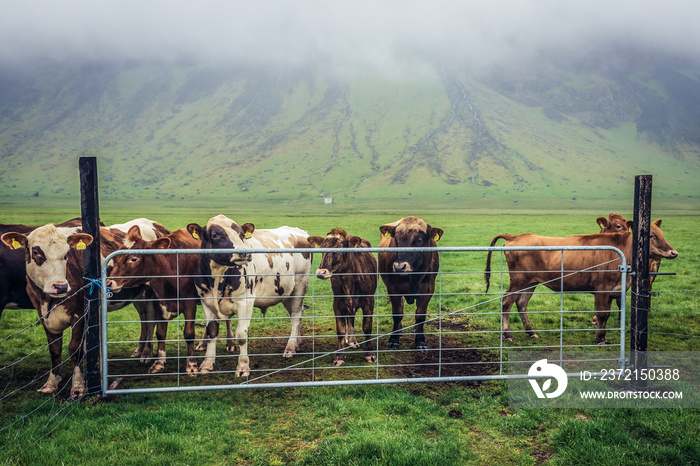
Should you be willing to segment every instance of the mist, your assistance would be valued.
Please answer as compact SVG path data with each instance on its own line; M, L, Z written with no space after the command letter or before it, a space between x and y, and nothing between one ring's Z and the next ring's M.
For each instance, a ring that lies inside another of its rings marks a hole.
M678 56L699 57L700 29L694 24L700 15L700 3L680 0L660 2L627 0L574 2L557 0L450 1L404 0L339 2L323 0L293 1L274 0L257 2L227 1L190 2L185 0L117 1L70 0L62 2L30 1L6 2L0 22L0 63L11 66L33 61L68 61L121 62L129 60L167 62L182 61L263 65L304 66L310 63L326 65L343 72L369 67L400 73L406 64L440 60L457 60L479 67L507 64L550 53L576 55L606 44L631 44L638 48L668 52Z

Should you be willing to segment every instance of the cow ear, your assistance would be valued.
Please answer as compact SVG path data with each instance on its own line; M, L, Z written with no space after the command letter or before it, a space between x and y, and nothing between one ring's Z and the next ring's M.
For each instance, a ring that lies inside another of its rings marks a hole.
M323 238L319 236L310 236L306 239L312 247L319 247L322 243L324 238Z
M26 236L20 233L14 232L8 232L2 235L2 240L9 248L14 250L19 248L26 247L27 241Z
M430 230L430 235L432 239L436 242L440 240L444 233L442 229L440 228L431 227Z
M200 240L202 231L202 227L199 225L195 223L189 223L186 228L189 234L196 240Z
M628 231L633 229L633 225L634 225L633 221L627 221L627 223L626 223Z
M598 217L596 221L598 225L601 229L602 230L608 227L608 220L604 217Z
M387 224L380 227L380 232L382 237L387 238L391 238L393 237L395 233L396 225L392 223L393 224Z
M252 223L244 223L241 227L244 233L244 234L245 239L249 239L253 236L252 235L255 230L255 225Z
M83 233L79 233L68 236L67 241L70 247L80 251L84 250L93 242L93 238L91 235Z
M142 240L142 238L140 228L138 225L134 225L128 230L127 235L127 239L132 242L135 243L138 241Z
M171 242L170 238L166 237L161 237L163 238L159 238L152 243L152 246L156 249L167 249L171 246Z
M361 245L362 241L362 238L355 236L349 235L348 237L348 241L349 247L354 248L356 248Z
M660 227L662 223L662 219L659 219L654 222L654 224L658 227Z

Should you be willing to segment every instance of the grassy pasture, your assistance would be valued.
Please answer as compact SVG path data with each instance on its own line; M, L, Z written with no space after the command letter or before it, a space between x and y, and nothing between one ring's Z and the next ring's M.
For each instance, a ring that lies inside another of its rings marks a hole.
M539 464L696 464L700 459L698 410L530 410L509 408L506 383L456 384L417 384L349 387L246 390L122 396L114 403L66 403L65 392L52 399L34 391L43 381L50 362L46 348L30 353L46 343L43 331L38 325L0 345L0 367L28 356L11 369L11 380L3 382L0 419L0 460L24 465L59 461L98 464L289 464ZM337 225L378 245L378 226L411 213L446 231L440 246L487 246L493 236L501 232L564 235L596 232L595 218L610 210L529 212L514 214L503 211L448 211L426 205L403 211L392 205L367 205L357 212L344 207L214 206L121 206L102 204L102 220L109 225L143 215L174 229L224 213L240 223L251 220L260 229L288 224L322 236ZM655 211L653 218L663 217L666 236L681 255L676 260L663 262L661 271L678 273L675 277L658 277L652 304L650 350L697 351L700 325L697 297L700 250L695 243L698 216ZM444 280L442 313L474 306L483 300L485 253L465 255L444 254L443 270L469 271ZM57 222L80 214L67 205L49 210L2 209L2 222L40 223ZM451 317L451 323L462 328L499 329L498 302L476 307L476 315ZM543 294L533 297L530 317L536 330L558 328L559 314L536 314L537 309L559 309L559 296ZM585 328L593 315L591 295L566 295L566 307L576 312L565 323L572 328ZM308 334L324 334L313 342L330 350L335 346L334 322L328 317L304 321L305 348L310 344ZM6 310L0 320L0 340L33 323L36 311ZM289 325L275 318L287 315L281 305L269 310L266 319L254 323L252 333L287 336ZM127 309L109 315L119 335L128 340L138 336L135 324L119 326L118 321L136 320L136 311ZM558 333L539 332L540 340L529 340L523 333L513 333L518 345L551 345L558 343ZM304 316L330 314L330 298L316 298ZM376 311L381 332L390 327L390 307L380 298ZM468 336L475 347L497 344L497 333ZM11 394L13 381L35 378L40 382ZM572 332L574 342L593 342L593 332ZM330 294L329 284L313 279L314 294ZM349 377L364 370L360 368L343 373L326 371L320 377ZM119 367L137 372L145 370L141 364L128 360ZM350 354L347 365L363 366L362 355ZM235 368L235 358L221 358L216 366ZM224 383L231 383L229 373L207 376ZM512 330L523 330L519 318L512 314ZM115 353L128 356L134 345L126 344ZM270 342L280 353L286 338ZM412 337L402 336L402 348L411 347ZM609 342L619 341L619 333L609 331ZM179 326L171 325L169 338L175 339ZM439 302L434 298L428 312L435 314ZM407 358L398 353L396 363L405 363ZM631 219L631 211L614 209ZM492 277L492 291L501 284ZM330 366L330 357L317 365ZM251 349L251 363L258 350ZM407 316L404 327L414 320ZM219 357L225 352L219 343Z

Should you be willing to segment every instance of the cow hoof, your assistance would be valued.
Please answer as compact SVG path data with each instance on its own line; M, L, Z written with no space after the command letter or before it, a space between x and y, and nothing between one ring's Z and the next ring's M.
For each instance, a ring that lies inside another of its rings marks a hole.
M130 358L139 358L141 356L142 352L143 351L137 350L130 355Z
M229 352L234 353L236 351L236 347L235 344L231 343L231 344L226 346L226 350Z
M365 358L366 362L371 363L376 363L377 361L376 355L372 354L365 356Z
M340 366L344 364L344 358L342 358L336 357L333 361L333 365L336 366Z
M387 344L387 348L390 349L395 349L393 350L399 349L399 343L397 342L389 341Z
M533 334L530 335L530 338L534 339L538 339L539 338L538 335L537 335L533 333Z
M200 374L207 373L213 370L214 369L213 364L207 363L202 363L199 368L199 372Z
M164 370L165 364L163 361L157 361L152 364L148 370L148 373L151 374L160 372Z
M192 376L196 376L198 369L196 362L188 362L186 368L186 373L187 373Z
M283 352L283 357L287 358L291 358L292 357L296 354L296 350L292 349L285 349L284 354Z
M599 342L598 341L597 345L602 346L610 344L605 340L603 340Z
M505 340L503 341L510 342L514 342L514 339L511 337L507 337L503 339Z
M250 370L248 365L247 364L245 365L239 365L236 370L235 375L237 377L248 377L250 374Z
M50 394L54 393L57 389L57 385L50 385L47 383L39 389L36 391L45 394Z
M428 352L428 348L427 344L423 343L424 344L420 344L416 345L416 349L420 352L422 353L426 353Z

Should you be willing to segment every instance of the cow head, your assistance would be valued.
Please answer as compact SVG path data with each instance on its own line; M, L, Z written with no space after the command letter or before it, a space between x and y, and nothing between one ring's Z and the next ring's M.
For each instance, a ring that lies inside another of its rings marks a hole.
M615 213L611 213L607 219L604 217L600 217L597 219L597 223L601 229L599 233L623 233L627 232L631 229L633 225L633 221L627 221L624 217L619 214Z
M650 249L649 254L651 259L658 259L662 258L669 259L675 259L678 255L678 253L665 238L663 233L660 227L662 223L662 219L659 219L650 225Z
M70 249L83 250L94 240L92 236L84 233L66 234L60 229L53 225L46 225L36 229L28 235L12 232L5 233L2 237L2 241L12 249L25 248L26 270L28 278L47 295L56 298L65 297L71 289L67 278L67 265Z
M153 255L144 255L131 254L127 255L118 255L112 259L112 266L108 273L110 277L107 282L107 286L112 292L117 293L123 289L130 288L138 288L144 284L144 277L149 276L149 265L153 260ZM150 242L143 239L139 225L133 225L127 232L125 243L131 246L127 249L167 249L170 245L170 238L164 237L158 239Z
M316 236L311 236L307 238L309 244L315 247L330 248L344 248L371 247L368 241L356 236L350 235L340 228L335 228L324 237ZM329 279L333 274L342 273L346 270L348 260L350 260L349 254L343 253L323 253L321 263L316 272L317 279Z
M392 239L391 245L402 248L410 248L435 247L437 241L441 238L444 233L442 229L431 226L421 219L417 217L407 217L396 222L384 225L380 227L380 231L383 237ZM407 274L417 270L422 270L425 261L429 260L429 256L420 252L399 252L393 264L394 273Z
M250 223L246 223L240 226L230 219L223 215L219 215L209 220L206 226L203 228L196 224L188 224L187 229L195 239L201 239L202 243L202 249L231 249L242 250L249 249L248 241L255 230L254 224ZM209 254L209 259L223 266L227 266L242 265L252 260L252 256L244 252L236 252L232 254L228 253L217 253Z

